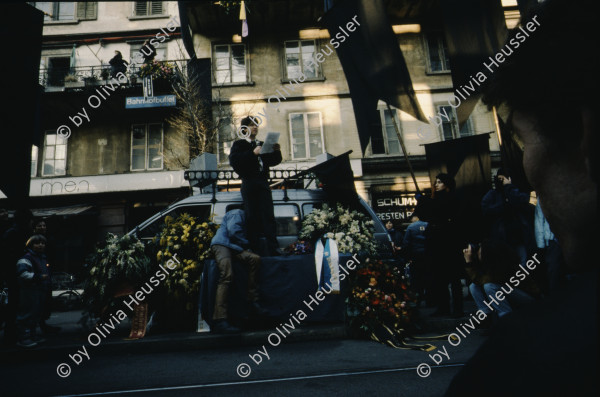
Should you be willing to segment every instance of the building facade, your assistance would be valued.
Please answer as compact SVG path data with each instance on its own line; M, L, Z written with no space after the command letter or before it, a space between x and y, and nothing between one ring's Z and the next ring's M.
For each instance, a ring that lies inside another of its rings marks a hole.
M156 48L155 60L175 65L184 55L181 45L178 2L145 1L141 2L38 2L29 4L45 12L39 84L43 87L39 138L32 148L30 197L34 215L47 217L48 232L57 254L55 269L78 273L95 244L108 232L122 234L169 204L189 194L189 185L183 178L183 167L165 161L165 152L187 151L187 147L180 147L177 135L166 120L173 112L175 103L170 85L155 79L153 86L153 99L144 99L142 72L143 64L142 45L148 38ZM110 61L116 54L118 50L129 64L121 68L111 66Z
M448 102L454 98L450 63L438 15L431 12L434 2L421 2L417 8L404 1L386 3L388 16L407 64L418 101L427 119L443 113L448 116L427 124L398 109L388 111L385 103L380 102L381 134L373 140L362 155L354 113L361 109L354 109L345 75L336 52L331 47L331 39L343 47L343 35L333 37L317 23L325 12L322 1L258 1L246 2L248 35L243 38L239 4L227 8L208 1L186 3L185 13L191 34L189 56L211 59L212 66L213 102L230 107L231 115L221 132L219 147L219 167L228 168L227 156L241 118L250 114L256 116L260 128L259 139L264 138L264 132L280 132L283 162L278 168L305 168L315 164L316 156L325 152L338 155L352 149L350 157L358 193L369 202L384 221L390 219L398 226L409 221L409 216L416 203L414 196L416 190L404 157L394 123L395 118L421 192L432 188L425 155L425 144L480 134L488 135L493 168L499 165L500 154L494 115L479 101L466 124L459 128L456 111ZM506 11L508 26L514 27L516 3ZM343 33L352 35L352 30L360 29L358 20Z

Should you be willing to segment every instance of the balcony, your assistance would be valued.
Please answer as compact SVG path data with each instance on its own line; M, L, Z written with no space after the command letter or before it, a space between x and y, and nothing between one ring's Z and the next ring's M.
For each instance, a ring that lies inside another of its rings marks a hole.
M39 84L44 87L46 92L67 91L83 91L98 86L109 84L111 80L111 67L107 65L99 65L97 66L91 66L59 68L55 67L47 68L40 68L39 79ZM141 70L146 64L141 65L130 66L124 74L127 76L128 82L119 82L120 86L130 87L142 84L142 79L139 75ZM186 65L180 66L181 60L176 61L161 61L157 63L162 65L166 63L178 65L182 72L186 73ZM160 80L155 80L155 84L164 85L160 84Z

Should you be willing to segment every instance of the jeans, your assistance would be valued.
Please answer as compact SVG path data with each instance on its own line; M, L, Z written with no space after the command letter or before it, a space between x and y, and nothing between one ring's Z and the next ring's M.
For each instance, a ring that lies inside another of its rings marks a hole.
M495 283L487 283L482 286L471 283L469 289L478 309L487 315L491 314L491 310L485 302L487 301L490 306L496 311L499 317L501 317L513 311L512 306L519 307L533 301L535 299L525 292L517 288L507 285L509 284L502 285ZM501 291L505 296L503 300L499 300L495 295L497 291ZM513 290L507 294L506 291L502 291L502 286Z
M257 280L260 263L260 257L248 250L237 253L224 246L218 245L213 245L212 248L219 271L219 279L216 291L215 306L213 317L214 320L227 319L227 304L229 293L229 289L232 279L232 262L233 258L240 261L248 266L248 300L253 302L258 300L258 284Z

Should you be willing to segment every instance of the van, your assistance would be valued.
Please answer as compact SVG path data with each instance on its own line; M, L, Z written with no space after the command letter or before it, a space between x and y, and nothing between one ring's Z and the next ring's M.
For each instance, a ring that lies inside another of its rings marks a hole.
M175 203L150 218L133 229L129 234L134 235L143 241L148 241L158 234L164 226L164 220L167 215L176 218L183 213L187 213L204 221L212 218L215 223L220 224L223 217L227 211L236 208L243 208L243 201L240 191L228 191L211 194L200 194L191 196ZM280 248L284 248L297 241L301 228L302 220L315 208L320 208L326 201L325 191L318 189L286 189L284 190L272 190L277 238ZM382 254L391 254L391 239L380 219L364 200L359 197L363 212L369 216L374 222L374 236L388 252L382 252ZM262 243L265 244L264 237Z

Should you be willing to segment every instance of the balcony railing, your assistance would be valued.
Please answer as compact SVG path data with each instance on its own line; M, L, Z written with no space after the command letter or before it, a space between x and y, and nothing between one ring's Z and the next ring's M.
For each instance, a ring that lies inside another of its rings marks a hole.
M39 84L46 88L47 91L61 91L64 89L80 89L89 86L94 86L106 84L112 77L112 70L110 66L104 65L99 66L91 66L67 68L58 68L54 67L48 68L41 68L39 76ZM141 65L131 66L130 66L125 73L129 82L120 84L125 85L141 84L142 79L139 75ZM186 68L184 64L181 71L185 73ZM174 65L176 61L165 61Z

